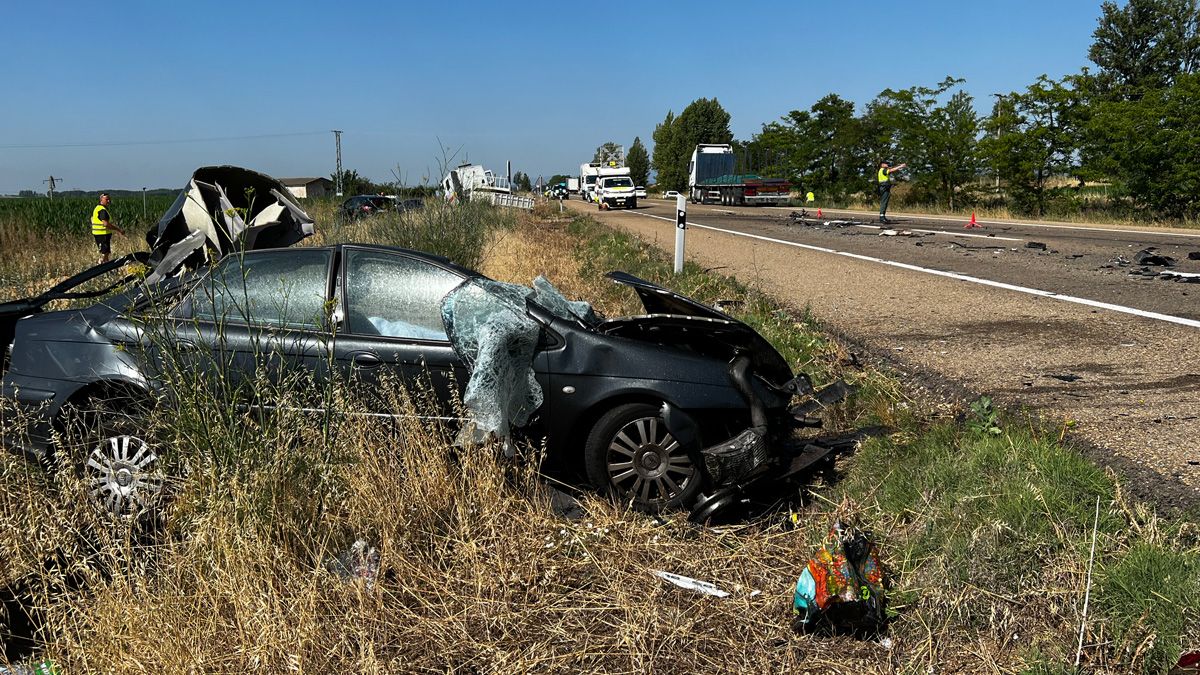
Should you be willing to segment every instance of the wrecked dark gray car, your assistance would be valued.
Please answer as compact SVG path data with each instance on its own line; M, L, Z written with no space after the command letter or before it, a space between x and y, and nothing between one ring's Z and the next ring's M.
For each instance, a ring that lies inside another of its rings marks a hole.
M832 450L800 439L797 428L816 425L810 414L846 392L837 387L814 393L806 376L794 376L782 356L748 325L701 303L625 273L613 272L608 277L639 294L645 314L609 319L598 317L583 303L569 302L540 278L531 288L501 284L431 254L381 246L345 244L330 247L253 250L243 247L200 272L135 283L129 290L85 309L25 314L11 322L10 359L3 377L3 396L29 413L29 424L6 444L39 458L60 450L65 410L91 400L119 399L126 408L170 398L157 371L154 350L165 343L220 358L231 378L254 376L263 354L320 378L345 377L371 386L390 378L432 386L435 397L420 414L446 419L464 401L475 440L518 433L546 439L546 471L577 482L584 477L597 489L647 510L695 506L699 518L713 514L756 480L796 473ZM154 441L128 425L113 429L77 457L96 495L117 513L135 513L155 499L162 483ZM188 246L198 230L182 227L168 243L152 246L161 259L194 260L205 248ZM795 397L813 394L799 406L790 407ZM398 412L381 407L370 412L385 415ZM151 325L158 344L146 336Z

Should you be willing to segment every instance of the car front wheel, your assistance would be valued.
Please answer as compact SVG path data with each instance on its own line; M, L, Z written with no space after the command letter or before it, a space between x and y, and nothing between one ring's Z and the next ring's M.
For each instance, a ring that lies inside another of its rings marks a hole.
M667 428L658 407L642 403L631 403L617 406L599 419L590 432L585 447L586 469L590 482L602 492L643 510L651 512L689 506L700 491L703 478L695 459L673 436Z

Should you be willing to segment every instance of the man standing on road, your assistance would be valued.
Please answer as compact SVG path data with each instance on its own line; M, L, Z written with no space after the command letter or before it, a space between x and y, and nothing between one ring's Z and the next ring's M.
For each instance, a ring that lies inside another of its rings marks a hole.
M100 254L99 265L108 262L111 255L111 234L110 230L114 230L124 236L125 234L116 224L109 211L111 199L107 193L101 193L98 205L94 208L91 218L91 230L98 250Z
M904 169L907 165L903 163L891 168L888 162L882 161L877 176L878 188L880 195L880 210L879 223L884 224L890 223L886 217L886 212L890 198L890 192L892 185L891 173Z

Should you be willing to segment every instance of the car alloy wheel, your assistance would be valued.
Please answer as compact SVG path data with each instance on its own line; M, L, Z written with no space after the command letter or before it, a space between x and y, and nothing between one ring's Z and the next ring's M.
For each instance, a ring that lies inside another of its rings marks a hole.
M91 497L111 515L122 518L136 516L152 508L162 495L165 479L159 467L158 456L151 445L139 437L128 435L115 435L104 438L90 453L84 467L84 478Z
M700 491L703 478L692 449L683 447L670 432L661 416L660 406L644 403L626 403L614 407L598 420L589 434L585 448L585 461L589 480L597 489L639 509L653 512L672 508L687 507Z

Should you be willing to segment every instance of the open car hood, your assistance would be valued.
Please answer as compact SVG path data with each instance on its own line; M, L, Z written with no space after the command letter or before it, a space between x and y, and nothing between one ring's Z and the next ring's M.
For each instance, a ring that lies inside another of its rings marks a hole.
M625 317L606 320L595 328L602 333L649 341L669 346L676 346L717 357L731 360L739 354L749 355L755 373L778 385L782 385L792 379L793 375L786 361L772 345L752 328L731 316L691 298L679 294L625 272L613 271L605 276L617 283L631 287L638 295L648 314L644 316Z
M248 169L232 166L206 166L196 170L175 201L155 226L146 233L146 240L150 248L150 265L159 277L171 274L183 264L194 267L219 259L231 251L288 247L314 233L314 222L283 184L271 177Z

